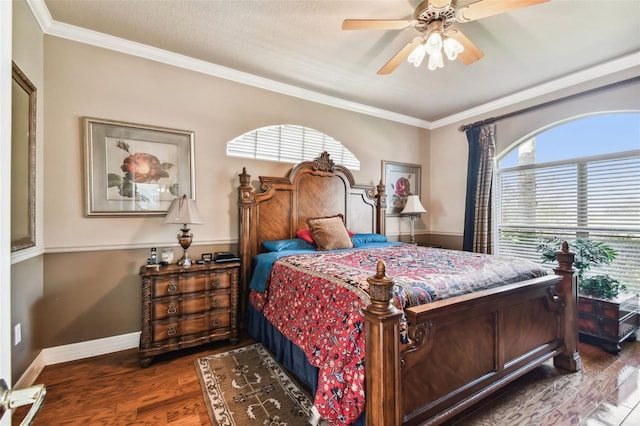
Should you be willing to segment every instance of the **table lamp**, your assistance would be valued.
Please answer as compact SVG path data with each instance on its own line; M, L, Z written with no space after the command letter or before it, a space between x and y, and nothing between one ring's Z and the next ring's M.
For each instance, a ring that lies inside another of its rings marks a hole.
M426 209L422 205L418 195L409 195L407 198L406 203L404 208L400 214L410 216L410 243L415 245L415 221L418 216L422 213L427 213Z
M192 242L193 234L189 233L190 229L187 225L192 224L204 224L196 206L195 200L187 198L186 194L181 197L174 199L163 222L165 224L184 224L181 229L182 233L177 235L178 240L184 251L183 256L178 260L177 264L187 267L192 264L192 260L188 254L188 249Z

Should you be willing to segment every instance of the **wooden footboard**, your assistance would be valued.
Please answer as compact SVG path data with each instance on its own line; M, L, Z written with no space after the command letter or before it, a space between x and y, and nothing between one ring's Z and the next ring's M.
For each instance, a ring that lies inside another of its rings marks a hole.
M366 353L367 425L416 424L440 424L520 376L553 357L556 366L573 371L581 369L577 343L577 298L576 281L572 267L573 255L566 246L558 255L559 263L556 274L406 309L411 344L399 345L400 313L389 303L393 281L386 275L383 264L379 263L377 274L369 280L372 303L365 311L367 343Z

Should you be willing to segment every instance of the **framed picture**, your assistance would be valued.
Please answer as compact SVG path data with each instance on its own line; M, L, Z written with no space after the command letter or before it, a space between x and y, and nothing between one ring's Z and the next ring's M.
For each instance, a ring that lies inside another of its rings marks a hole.
M37 89L16 64L12 62L12 78L11 153L11 248L12 252L35 246L36 242L36 120Z
M406 203L408 195L416 195L420 196L421 172L421 166L419 165L386 161L382 160L382 175L385 186L387 205L386 212L388 216L399 216Z
M83 122L85 162L85 212L87 216L140 216L165 215L169 208L173 199L186 194L188 198L195 198L194 177L194 132L181 130L84 117Z

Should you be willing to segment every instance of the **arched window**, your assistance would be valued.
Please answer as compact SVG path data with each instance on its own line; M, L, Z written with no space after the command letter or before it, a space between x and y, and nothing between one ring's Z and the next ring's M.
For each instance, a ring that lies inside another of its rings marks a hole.
M590 274L607 273L636 292L640 292L640 112L625 112L585 116L545 128L520 143L498 158L497 189L497 253L525 257L538 262L542 259L536 249L540 240L556 236L565 239L587 238L605 243L617 251L617 256L611 265L591 269Z
M295 125L274 125L253 130L227 143L227 156L259 159L290 163L313 160L322 152L327 151L335 163L342 165L352 170L360 170L360 161L345 147L332 137L312 128Z

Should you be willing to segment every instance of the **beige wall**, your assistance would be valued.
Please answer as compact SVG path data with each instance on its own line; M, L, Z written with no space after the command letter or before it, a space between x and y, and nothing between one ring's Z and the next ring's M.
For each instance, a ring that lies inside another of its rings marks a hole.
M45 36L45 82L47 89L45 127L45 221L44 296L37 304L38 346L49 347L138 331L140 327L140 287L138 268L147 260L149 247L173 247L178 251L176 236L179 226L161 225L162 217L86 218L83 212L83 145L81 118L86 116L195 131L196 200L205 224L191 227L195 237L192 254L237 248L237 175L245 165L255 181L259 175L283 175L290 165L225 157L226 142L252 129L273 124L297 124L315 128L336 138L357 156L361 163L361 170L354 173L357 183L374 184L381 179L381 159L414 163L428 154L428 132L417 128L321 105L135 57L50 36ZM390 232L404 232L404 222L390 223ZM423 188L428 181L428 166L423 170Z
M82 140L81 117L87 116L195 131L195 166L197 203L206 223L196 228L197 241L212 243L234 241L237 237L236 197L237 175L244 165L254 177L263 174L281 174L290 166L276 163L230 158L225 155L226 142L250 130L272 124L298 124L314 128L337 138L361 160L361 171L354 173L358 183L376 183L380 178L380 159L414 162L424 156L422 140L426 131L417 128L317 104L147 60L50 36L45 36L45 78L48 94L45 106L46 151L45 164L46 189L45 196L45 242L47 250L66 251L87 248L119 247L129 245L175 244L175 229L161 224L162 218L87 218L83 216Z
M36 173L36 247L19 251L13 254L11 273L11 330L19 322L22 332L22 342L12 348L12 383L16 382L24 371L36 357L41 348L34 342L34 334L38 326L35 316L34 307L43 296L43 261L41 253L44 247L43 240L43 204L42 199L43 179L44 101L45 97L43 55L43 34L26 4L22 2L13 2L13 14L12 59L35 86L37 91L36 122L36 158L37 162Z

